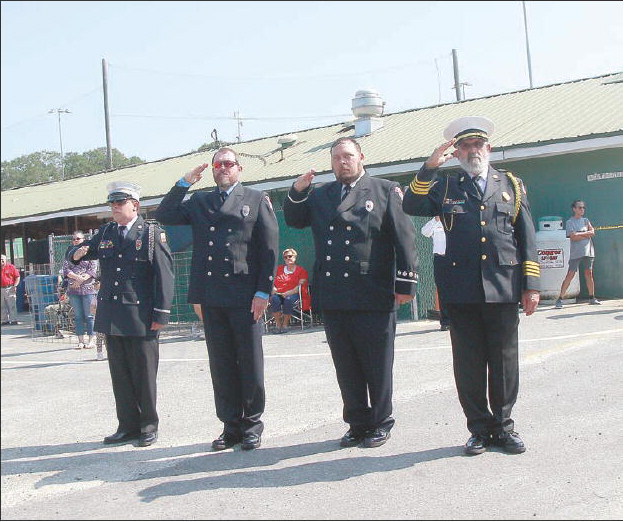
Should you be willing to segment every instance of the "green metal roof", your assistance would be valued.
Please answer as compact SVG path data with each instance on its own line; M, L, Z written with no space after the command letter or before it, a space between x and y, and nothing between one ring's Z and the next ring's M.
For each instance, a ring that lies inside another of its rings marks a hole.
M608 75L475 99L390 114L382 116L383 127L367 136L357 138L362 147L368 169L377 166L394 165L399 173L401 164L414 168L416 162L423 162L443 140L442 131L450 121L461 116L474 115L486 116L495 122L495 131L491 140L493 150L503 153L554 143L572 142L599 137L620 136L612 146L622 146L623 106L622 73ZM11 224L22 218L37 216L43 219L66 212L83 213L106 212L106 183L126 179L142 186L141 200L146 204L159 200L184 173L204 162L210 162L214 150L176 157L73 179L14 189L1 192L1 224ZM243 167L241 182L270 188L281 180L283 187L291 179L311 169L321 173L330 173L329 146L337 137L354 135L353 121L298 131L296 144L282 150L278 140L284 134L230 145L240 154ZM193 191L215 185L208 170L202 181L193 186Z

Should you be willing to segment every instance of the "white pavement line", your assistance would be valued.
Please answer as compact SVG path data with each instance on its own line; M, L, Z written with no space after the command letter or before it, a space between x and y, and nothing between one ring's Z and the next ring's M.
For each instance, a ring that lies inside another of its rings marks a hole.
M567 335L552 336L529 339L520 339L519 343L530 343L571 339L593 336L603 336L607 334L622 332L622 328L605 330L593 332L579 333ZM79 361L55 360L46 360L45 359L32 361L2 361L1 366L6 367L26 365L43 365L66 364L89 364L100 361L93 360ZM265 355L265 359L273 359L317 357L330 357L329 349L327 352L310 353L302 354L287 354ZM407 348L396 348L394 352L413 352L444 349L450 348L452 344L448 343L447 344L431 345L423 347ZM174 359L168 358L163 358L159 359L159 363L164 362L208 362L208 357L203 358L178 358Z

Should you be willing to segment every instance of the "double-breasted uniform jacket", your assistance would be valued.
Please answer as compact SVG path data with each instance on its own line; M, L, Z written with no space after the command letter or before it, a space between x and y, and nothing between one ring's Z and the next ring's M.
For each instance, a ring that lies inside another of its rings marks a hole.
M418 262L414 225L401 209L403 194L398 184L385 179L373 178L365 172L344 200L340 202L342 185L337 181L317 185L300 194L291 188L283 205L286 224L295 228L311 227L315 245L316 256L312 277L313 307L323 310L363 310L390 311L395 308L394 293L415 295L416 289Z
M436 276L440 284L439 290L442 300L448 303L507 303L520 302L522 291L527 289L539 290L540 271L535 241L535 230L525 189L521 180L508 172L501 172L489 166L486 188L483 197L467 172L437 174L437 169L427 169L424 165L411 183L403 201L403 210L410 215L429 216L440 215L446 234L446 255L440 259Z
M219 307L249 307L256 292L271 293L278 256L278 224L268 196L263 192L245 187L238 182L223 204L218 189L195 192L187 201L183 200L189 188L175 185L165 197L155 212L155 218L163 224L170 225L190 224L192 228L193 249L188 298L189 302Z
M81 246L88 245L89 250L82 260L98 259L100 264L101 284L97 299L97 310L94 329L103 334L144 337L157 336L157 331L150 330L152 322L167 324L170 319L170 311L174 293L173 261L164 231L156 223L147 221L139 216L120 244L118 224L113 221L101 226L91 238L68 252L69 261L76 263L72 257L75 250Z

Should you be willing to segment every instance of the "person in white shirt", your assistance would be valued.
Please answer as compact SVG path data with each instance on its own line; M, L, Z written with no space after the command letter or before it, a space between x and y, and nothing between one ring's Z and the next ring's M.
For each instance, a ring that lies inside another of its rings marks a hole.
M446 246L446 238L444 228L437 214L421 228L422 236L433 238L434 270L435 283L437 287L439 285L436 281L437 263L441 256L445 256ZM440 330L447 331L450 329L448 316L445 303L441 300L437 288L435 288L435 302L438 303Z

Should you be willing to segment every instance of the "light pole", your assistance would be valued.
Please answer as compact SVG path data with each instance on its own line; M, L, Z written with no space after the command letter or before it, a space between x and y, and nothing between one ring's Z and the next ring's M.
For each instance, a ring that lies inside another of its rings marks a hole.
M50 109L47 113L57 113L58 117L59 139L60 143L61 165L61 180L64 180L64 158L62 138L61 121L61 113L70 113L69 109L56 108L58 109Z

